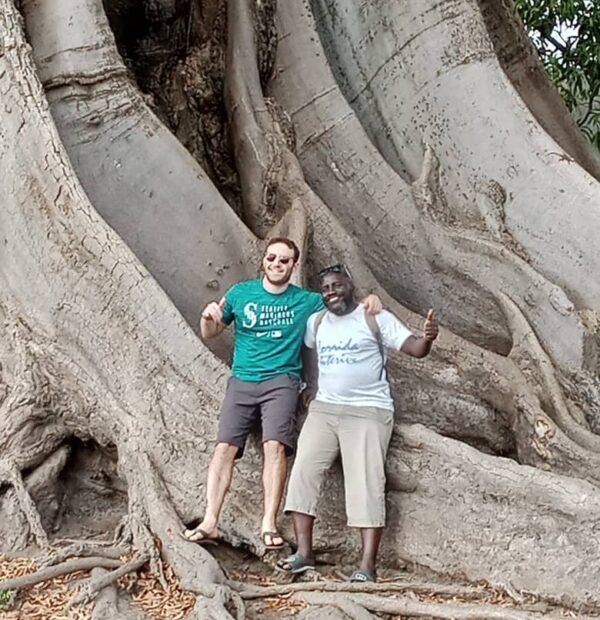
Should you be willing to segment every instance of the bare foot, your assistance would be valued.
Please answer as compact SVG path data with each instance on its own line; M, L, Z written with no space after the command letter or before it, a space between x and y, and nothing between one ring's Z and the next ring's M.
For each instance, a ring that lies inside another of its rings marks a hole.
M271 549L271 550L283 548L286 544L282 536L276 531L264 531L261 535L262 541L266 549Z

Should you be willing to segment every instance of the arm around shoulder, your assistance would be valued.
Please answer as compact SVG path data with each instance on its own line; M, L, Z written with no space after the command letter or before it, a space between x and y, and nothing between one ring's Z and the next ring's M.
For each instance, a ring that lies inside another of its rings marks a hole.
M318 360L316 350L303 345L302 348L303 378L307 385L307 389L311 392L313 397L316 393L318 384Z

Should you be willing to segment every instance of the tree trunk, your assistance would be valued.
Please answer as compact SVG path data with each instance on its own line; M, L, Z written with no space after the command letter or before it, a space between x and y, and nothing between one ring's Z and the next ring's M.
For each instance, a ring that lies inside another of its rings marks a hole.
M205 478L228 369L191 330L202 304L221 295L231 283L254 274L259 239L278 232L296 238L304 248L302 274L312 283L318 266L341 259L348 264L360 288L377 292L391 310L418 332L427 307L437 307L445 326L430 358L421 362L394 355L389 367L399 412L388 463L388 524L381 559L389 567L405 562L574 605L599 605L600 547L595 534L600 498L600 424L596 348L600 289L586 274L593 272L600 186L550 139L533 116L543 113L529 101L526 109L501 67L476 3L313 2L316 21L306 4L282 1L277 8L278 49L275 69L265 98L257 59L256 6L248 0L228 2L227 111L244 205L242 222L200 167L149 108L125 69L99 0L22 1L31 53L12 0L0 0L0 87L3 94L0 153L4 180L0 190L0 488L0 549L23 549L31 536L39 547L48 547L63 499L61 475L72 466L76 440L93 442L117 455L118 471L128 490L124 535L159 574L162 560L170 562L185 588L199 595L194 617L230 617L240 599L224 585L223 571L208 553L178 536L185 523L202 516ZM220 529L226 541L260 552L260 449L252 442L237 470ZM355 557L359 541L345 529L341 477L336 469L326 483L316 531L338 562ZM593 167L564 122L560 142L584 166ZM265 3L261 15L269 15L275 4Z
M254 275L257 256L254 237L227 205L203 170L149 109L141 94L131 82L118 52L100 0L37 1L26 0L23 9L39 75L45 88L53 117L78 177L96 209L118 233L161 285L190 324L195 325L203 302L224 293L235 282Z
M503 220L503 203L506 197L498 183L489 183L479 195L478 204L485 225L481 228L466 228L438 211L446 204L440 193L439 162L430 150L417 177L411 186L395 174L370 142L359 121L340 93L313 32L314 26L309 14L298 5L288 4L280 8L279 66L271 86L273 92L291 114L298 132L299 156L310 184L358 239L365 258L379 279L394 296L424 315L431 306L438 308L444 320L465 338L504 354L509 352L512 341L497 293L504 290L516 301L534 327L544 346L562 368L574 373L595 353L592 338L581 322L565 293L534 270L508 231Z
M594 231L598 227L600 190L596 181L587 174L546 134L525 106L499 65L477 4L466 0L433 4L417 2L399 3L383 0L365 6L343 0L330 3L314 0L315 17L328 59L341 88L374 143L394 169L409 182L420 178L427 145L432 148L439 162L441 204L438 218L452 218L461 229L485 228L479 205L491 184L502 189L497 215L504 224L507 232L524 251L530 266L564 290L574 307L563 312L595 310L598 306L600 289L586 276L600 258L594 250Z

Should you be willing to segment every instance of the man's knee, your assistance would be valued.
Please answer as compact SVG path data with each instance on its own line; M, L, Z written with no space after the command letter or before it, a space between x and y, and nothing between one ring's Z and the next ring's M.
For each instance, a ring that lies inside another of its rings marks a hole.
M223 442L221 442L216 445L215 450L213 456L213 462L221 464L229 463L233 463L239 451L239 447L235 445Z
M285 445L275 440L268 440L263 443L263 451L266 459L271 460L277 460L284 459L286 455Z

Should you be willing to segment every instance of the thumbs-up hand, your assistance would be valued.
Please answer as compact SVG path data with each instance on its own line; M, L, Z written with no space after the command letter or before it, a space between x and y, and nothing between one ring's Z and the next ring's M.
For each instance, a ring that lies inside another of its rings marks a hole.
M429 309L423 328L424 336L427 341L432 342L437 338L439 330L438 322L433 309Z
M202 318L208 321L213 321L216 323L222 323L223 312L226 302L226 298L223 296L219 302L211 302L206 306L202 312Z

